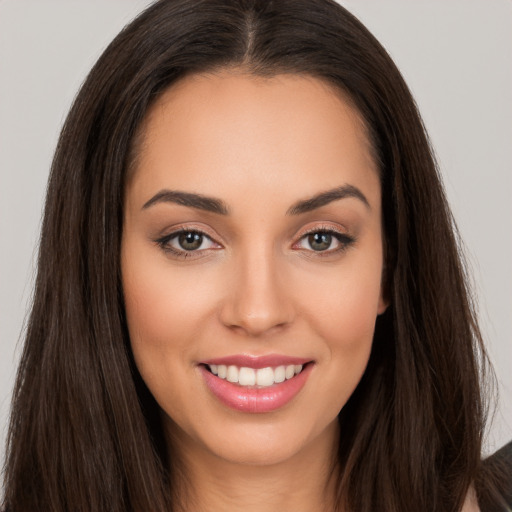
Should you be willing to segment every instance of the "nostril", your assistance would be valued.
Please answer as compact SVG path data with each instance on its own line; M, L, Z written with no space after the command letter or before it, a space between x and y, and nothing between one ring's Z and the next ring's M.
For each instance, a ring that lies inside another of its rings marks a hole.
M220 319L224 325L235 331L238 330L254 336L264 334L271 330L282 329L293 321L294 316L294 309L289 299L283 291L284 287L279 284L279 279L273 276L261 273L256 264L251 267L251 271L247 270L241 274L233 275L232 289L219 309Z

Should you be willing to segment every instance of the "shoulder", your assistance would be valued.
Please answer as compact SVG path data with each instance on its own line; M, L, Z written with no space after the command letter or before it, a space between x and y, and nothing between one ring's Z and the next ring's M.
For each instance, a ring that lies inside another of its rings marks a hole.
M478 495L478 501L481 512L512 512L512 442L510 442L492 455L483 460L475 481L476 494ZM466 512L465 508L462 512Z
M475 489L471 486L466 496L463 507L462 506L461 512L480 512L480 509L478 503L476 494Z

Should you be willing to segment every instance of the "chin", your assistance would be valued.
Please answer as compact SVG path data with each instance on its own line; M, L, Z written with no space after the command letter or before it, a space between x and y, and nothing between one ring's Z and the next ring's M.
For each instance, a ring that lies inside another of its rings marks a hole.
M296 417L292 418L281 418L275 414L263 414L256 417L252 416L249 421L241 421L238 417L233 421L227 420L213 424L205 422L202 428L189 432L181 428L173 422L170 426L173 431L170 437L179 451L186 450L199 451L206 458L212 457L235 465L256 466L271 466L292 461L296 458L300 458L310 453L317 453L322 446L327 446L331 449L336 445L338 433L338 425L337 418L333 418L326 426L317 425L309 423L305 417L305 422L297 421ZM187 453L182 454L187 459Z

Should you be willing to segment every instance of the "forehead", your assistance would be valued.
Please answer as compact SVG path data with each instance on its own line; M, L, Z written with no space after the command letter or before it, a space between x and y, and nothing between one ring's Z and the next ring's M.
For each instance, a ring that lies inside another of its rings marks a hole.
M163 187L195 191L211 195L219 195L219 188L226 190L238 185L239 192L252 194L271 190L275 186L283 187L299 196L310 190L328 189L349 181L364 182L367 178L376 179L377 171L365 125L359 113L339 90L317 78L288 74L265 78L232 71L188 76L166 90L150 109L141 127L134 177L129 182L148 195Z

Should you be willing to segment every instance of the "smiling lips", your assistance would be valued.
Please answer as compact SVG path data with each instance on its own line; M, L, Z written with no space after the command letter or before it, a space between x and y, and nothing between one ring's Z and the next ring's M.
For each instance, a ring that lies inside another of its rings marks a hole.
M246 356L236 356L206 361L198 365L201 371L206 384L210 391L224 404L231 408L242 412L259 413L271 412L282 407L292 400L301 390L310 374L313 366L310 360L271 355L262 357Z

